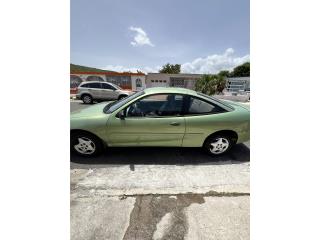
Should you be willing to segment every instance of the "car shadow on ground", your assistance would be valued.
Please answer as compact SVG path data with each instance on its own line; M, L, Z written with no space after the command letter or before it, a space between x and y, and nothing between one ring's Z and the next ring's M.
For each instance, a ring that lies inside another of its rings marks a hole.
M232 164L236 164L250 161L250 150L245 144L236 144L231 150L231 151L221 156L211 156L207 154L200 148L163 148L165 147L157 148L151 147L147 148L143 147L139 148L107 148L105 152L99 156L95 157L82 157L71 153L71 168L94 168L115 166L130 165L130 169L134 171L134 165L148 164L157 165L211 165Z

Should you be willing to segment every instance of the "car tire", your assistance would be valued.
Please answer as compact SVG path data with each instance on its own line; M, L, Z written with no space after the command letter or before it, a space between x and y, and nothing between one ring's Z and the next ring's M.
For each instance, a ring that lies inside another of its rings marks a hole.
M96 156L100 154L103 150L104 146L102 142L99 138L92 134L85 132L79 132L75 133L71 133L71 143L70 141L71 152L81 156L89 157L92 156Z
M93 103L93 99L90 95L86 94L85 94L81 96L81 98L84 104L92 104Z
M118 100L120 100L128 96L126 95L120 95L118 98Z
M206 140L203 146L205 150L209 155L214 156L222 155L226 153L231 149L234 144L230 136L224 135L213 135Z

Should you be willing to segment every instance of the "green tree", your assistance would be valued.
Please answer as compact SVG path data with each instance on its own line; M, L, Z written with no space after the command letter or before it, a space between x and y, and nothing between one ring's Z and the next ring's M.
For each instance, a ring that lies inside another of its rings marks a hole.
M247 62L234 68L230 75L232 76L230 77L246 77L250 76L250 62Z
M180 73L181 69L181 65L179 64L172 64L168 63L164 65L160 71L159 69L159 73L177 74Z
M219 72L218 75L225 77L229 77L230 76L230 72L227 70L223 70Z
M196 81L195 90L203 93L209 95L213 95L219 93L221 93L225 87L226 81L224 76L218 74L214 75L203 74L201 78L202 79L200 79Z
M226 86L226 76L221 75L217 74L219 75L217 76L215 81L216 85L216 93L222 93L223 89L224 90Z

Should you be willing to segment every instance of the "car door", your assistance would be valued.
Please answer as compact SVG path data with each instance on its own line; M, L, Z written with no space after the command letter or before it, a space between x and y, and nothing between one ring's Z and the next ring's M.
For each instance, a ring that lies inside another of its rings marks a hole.
M215 132L221 130L227 129L228 123L225 116L229 114L226 110L219 106L213 103L200 98L194 96L186 95L185 98L184 110L184 114L186 126L186 130L183 141L183 147L198 147L202 146L206 137Z
M88 89L87 89L89 93L90 93L94 100L95 99L100 99L101 97L102 91L100 82L92 82L88 84Z
M112 146L181 146L183 137L185 132L185 121L181 114L183 97L182 95L172 94L156 94L154 95L150 95L135 102L123 110L125 114L125 118L121 119L117 115L111 116L108 122L107 127L108 144Z
M104 82L105 83L101 83L102 85L102 87L101 98L105 100L113 100L118 98L118 94L116 90L117 89L113 87L113 86L109 84Z

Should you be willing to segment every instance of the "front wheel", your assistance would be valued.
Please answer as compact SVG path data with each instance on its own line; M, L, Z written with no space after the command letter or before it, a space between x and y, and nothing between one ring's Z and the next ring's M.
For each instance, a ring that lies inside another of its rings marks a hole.
M221 135L222 136L215 136L209 137L206 141L204 145L204 147L207 153L208 153L211 155L219 155L223 154L227 152L232 148L233 144L234 144L229 136L225 136Z
M103 148L103 145L100 139L93 135L88 133L82 132L84 133L79 133L71 134L71 150L72 152L82 156L93 156L97 155L102 152Z

